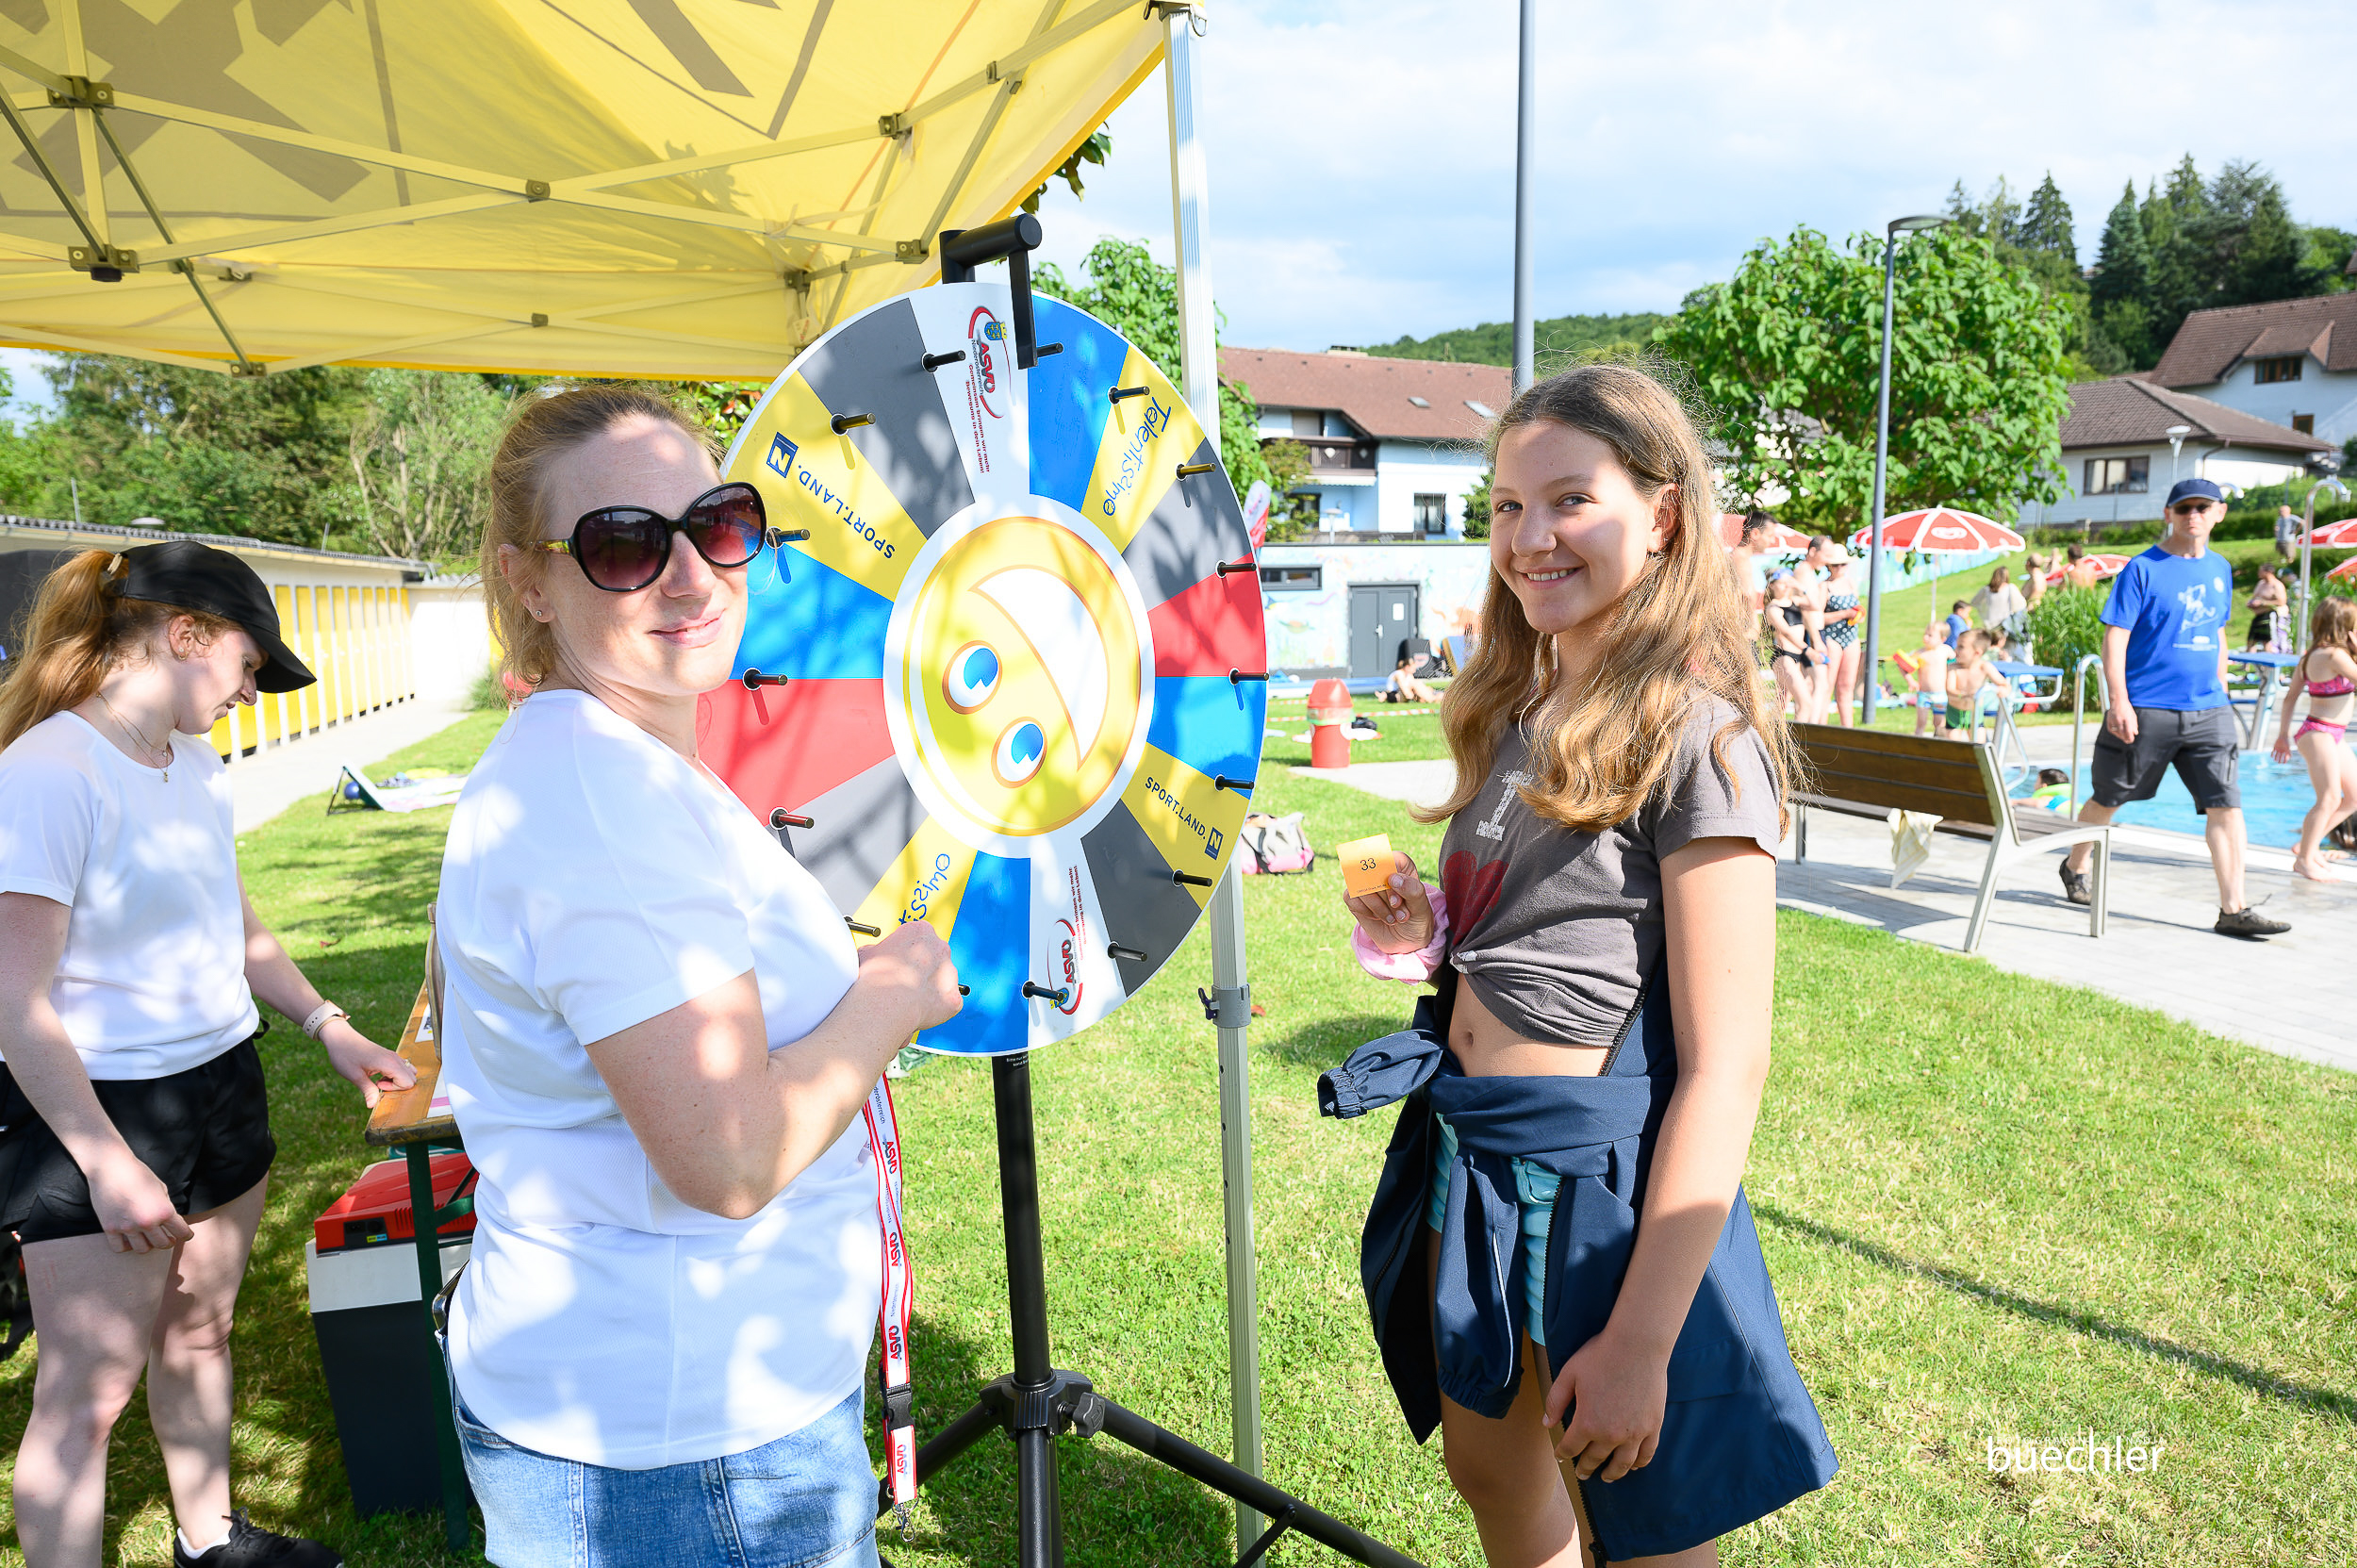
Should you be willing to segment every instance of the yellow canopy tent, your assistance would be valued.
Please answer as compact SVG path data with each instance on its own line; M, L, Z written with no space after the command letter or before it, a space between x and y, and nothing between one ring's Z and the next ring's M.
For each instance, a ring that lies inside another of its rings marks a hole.
M812 0L203 0L159 8L54 0L0 8L0 84L18 155L0 173L0 342L91 350L255 375L330 362L601 374L767 379L835 320L938 275L937 234L1002 217L1047 178L1159 61L1165 29L1142 0L902 0L889 6Z
M569 374L767 380L834 322L940 276L938 235L1009 215L1165 59L1184 396L1199 410L1217 407L1197 50L1200 0L185 0L174 5L13 0L1 10L0 102L20 155L0 169L0 344L115 354L255 377L329 362ZM1234 1458L1250 1474L1261 1469L1246 1035L1250 1009L1239 882L1232 867L1211 900L1212 1011L1217 1025ZM1261 1515L1238 1504L1239 1542L1259 1534Z

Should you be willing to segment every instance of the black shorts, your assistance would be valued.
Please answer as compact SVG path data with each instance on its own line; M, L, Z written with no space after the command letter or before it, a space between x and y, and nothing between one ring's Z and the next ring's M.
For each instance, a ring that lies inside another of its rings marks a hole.
M265 1177L275 1156L256 1034L196 1067L156 1079L91 1081L100 1104L134 1153L165 1183L177 1214L201 1214L237 1198ZM0 1063L0 1227L25 1244L102 1233L83 1172L31 1104L4 1063Z
M2133 745L2120 742L2106 726L2095 741L2091 772L2093 801L2106 808L2153 799L2165 771L2173 765L2200 811L2238 808L2239 727L2230 707L2187 711L2138 707L2135 711L2138 736Z

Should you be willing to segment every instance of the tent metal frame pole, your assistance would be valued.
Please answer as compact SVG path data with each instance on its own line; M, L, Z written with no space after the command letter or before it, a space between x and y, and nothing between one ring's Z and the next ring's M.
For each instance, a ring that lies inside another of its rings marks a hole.
M1254 1237L1248 1031L1251 1002L1240 870L1232 860L1209 900L1213 984L1211 1009L1217 1037L1233 1463L1256 1478L1262 1474L1263 1454L1257 1313L1257 1263ZM1201 132L1203 93L1195 12L1174 5L1163 10L1176 272L1184 396L1218 450L1221 421L1211 280L1207 253L1208 175ZM1247 1551L1266 1526L1260 1510L1239 1499L1236 1511L1238 1550Z

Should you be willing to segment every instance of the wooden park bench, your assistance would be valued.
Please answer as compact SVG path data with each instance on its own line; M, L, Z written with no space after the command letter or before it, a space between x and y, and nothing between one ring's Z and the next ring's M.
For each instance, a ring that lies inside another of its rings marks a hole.
M2089 841L2095 846L2088 931L2099 939L2104 932L2108 886L2109 826L2080 822L2009 797L1991 745L1817 724L1795 724L1790 728L1807 766L1806 789L1793 793L1796 859L1806 860L1807 817L1812 809L1886 821L1892 808L1937 817L1936 831L1986 841L1989 847L1962 949L1975 952L1985 929L2003 867L2026 856Z

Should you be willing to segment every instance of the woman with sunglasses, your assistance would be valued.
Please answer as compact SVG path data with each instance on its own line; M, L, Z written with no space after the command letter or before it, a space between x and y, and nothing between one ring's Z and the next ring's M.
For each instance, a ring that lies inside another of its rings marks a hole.
M862 1371L877 1322L883 1239L862 1107L898 1049L960 1009L947 946L920 921L855 950L841 911L697 755L697 698L729 680L746 613L748 567L770 540L758 490L718 481L705 437L673 404L640 388L595 384L529 401L495 455L482 577L506 670L531 688L470 776L447 841L437 930L446 974L444 1081L479 1177L472 1260L455 1286L447 1336L458 1429L494 1562L875 1563L876 1487L862 1431Z

